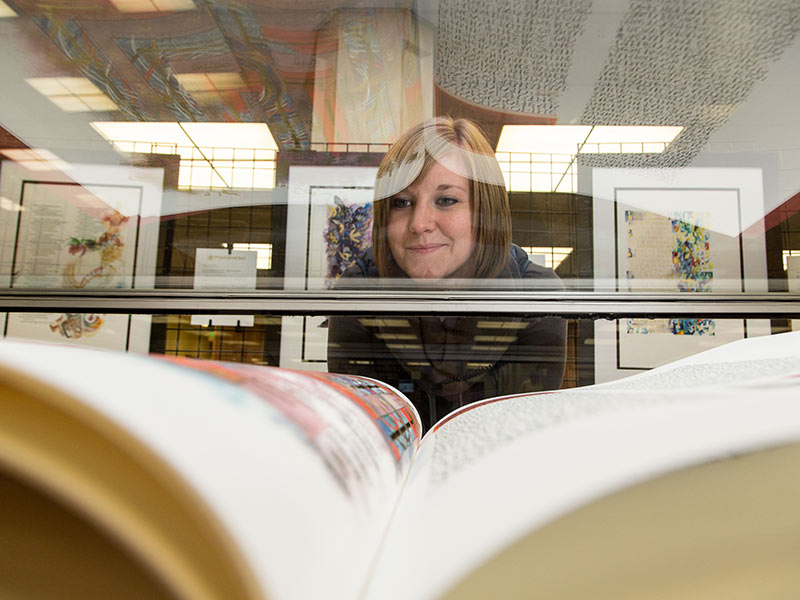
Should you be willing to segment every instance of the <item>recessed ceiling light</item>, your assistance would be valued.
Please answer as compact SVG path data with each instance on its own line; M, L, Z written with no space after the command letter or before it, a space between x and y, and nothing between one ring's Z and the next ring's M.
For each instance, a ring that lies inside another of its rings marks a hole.
M192 10L196 8L193 0L111 0L111 3L116 7L119 12L131 13L144 12L168 12Z
M557 125L553 126L543 125L504 125L497 147L498 152L544 153L549 154L575 154L579 152L597 152L597 145L609 146L608 152L618 152L621 145L630 146L629 152L643 153L643 144L660 144L658 152L663 151L677 136L684 128L680 126L613 126ZM614 145L618 149L610 149Z
M176 78L180 84L195 100L199 105L209 105L226 103L226 96L247 86L238 72L211 72L209 73L197 73L175 74Z
M120 151L180 155L181 159L178 184L180 189L212 189L217 188L268 189L274 187L276 168L276 155L278 148L266 123L214 123L142 122L93 122L92 127Z
M505 125L498 142L497 155L509 191L558 192L574 193L577 185L575 159L578 154L591 153L663 153L684 128L679 126L635 126Z
M65 112L91 112L114 111L118 109L117 105L103 92L86 77L41 77L39 78L27 78L26 82Z
M93 122L91 126L110 142L122 141L161 144L172 144L179 146L232 149L236 148L259 149L277 151L278 147L266 123L214 123L204 122L200 123L156 122L112 122Z
M17 15L7 4L0 0L0 18L16 17Z
M174 74L181 86L191 93L202 92L218 92L222 91L235 90L245 86L245 84L238 72L209 72L205 73L192 73Z

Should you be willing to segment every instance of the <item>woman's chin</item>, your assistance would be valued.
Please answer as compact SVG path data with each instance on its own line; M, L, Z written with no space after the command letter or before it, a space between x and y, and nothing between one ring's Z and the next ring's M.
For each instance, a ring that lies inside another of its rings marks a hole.
M411 279L421 284L434 284L447 278L448 274L440 269L435 269L433 270L418 270L408 274Z

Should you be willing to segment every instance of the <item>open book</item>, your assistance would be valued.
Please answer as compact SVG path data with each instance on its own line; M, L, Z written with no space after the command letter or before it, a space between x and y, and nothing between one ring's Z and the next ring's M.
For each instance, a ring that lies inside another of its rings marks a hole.
M357 377L9 342L0 345L0 596L17 598L358 599L372 600L535 596L539 598L693 598L796 597L800 588L800 332L737 342L622 381L585 388L490 399L447 416L420 440L418 416L400 393L376 381Z

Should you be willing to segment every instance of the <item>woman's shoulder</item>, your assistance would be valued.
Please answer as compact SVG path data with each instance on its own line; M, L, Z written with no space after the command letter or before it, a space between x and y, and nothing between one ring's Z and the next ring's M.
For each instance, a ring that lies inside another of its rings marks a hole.
M544 287L559 290L564 289L563 284L558 276L552 268L539 265L530 260L527 254L523 249L512 243L511 253L512 259L518 266L522 279L539 280Z

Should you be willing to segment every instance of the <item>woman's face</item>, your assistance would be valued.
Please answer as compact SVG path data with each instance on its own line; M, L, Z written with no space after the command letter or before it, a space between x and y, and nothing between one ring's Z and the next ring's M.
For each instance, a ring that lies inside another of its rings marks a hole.
M388 243L393 257L402 270L412 279L440 279L451 275L469 259L474 247L470 201L470 183L468 179L448 169L439 162L434 162L426 175L401 192L389 198L389 214L387 232Z

